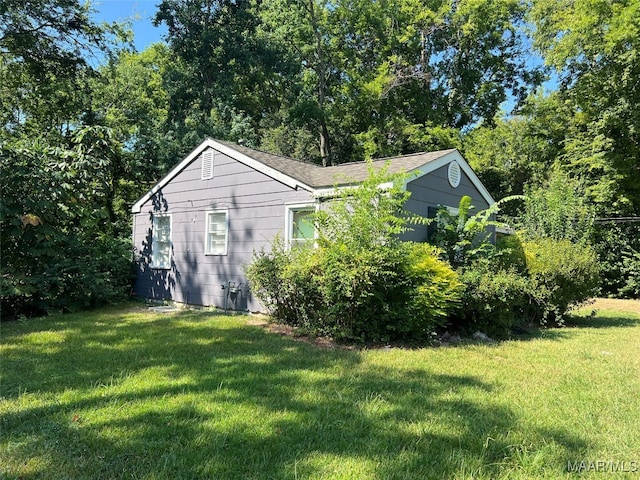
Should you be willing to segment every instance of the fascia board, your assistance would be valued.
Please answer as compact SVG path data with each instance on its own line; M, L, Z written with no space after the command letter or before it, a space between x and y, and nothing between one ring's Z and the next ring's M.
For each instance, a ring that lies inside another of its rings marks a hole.
M208 139L212 148L256 170L261 172L278 181L294 189L301 188L313 193L315 191L313 188L298 180L260 162L228 146L219 143L212 139Z
M339 195L343 192L353 190L358 188L358 185L347 185L345 186L333 187L316 189L312 192L314 197L315 198L320 200L335 197Z
M405 183L405 189L407 184L444 166L448 165L451 161L456 160L463 171L471 181L484 199L490 206L496 202L464 158L457 150L454 150L437 159L425 164L421 167L415 169L410 172L411 176Z
M199 145L166 175L150 190L133 205L131 209L132 213L140 213L142 207L148 200L165 186L202 153L206 148L212 148L256 170L261 172L282 183L295 189L299 187L314 193L314 189L303 183L264 164L247 156L228 146L222 144L212 139L208 138Z

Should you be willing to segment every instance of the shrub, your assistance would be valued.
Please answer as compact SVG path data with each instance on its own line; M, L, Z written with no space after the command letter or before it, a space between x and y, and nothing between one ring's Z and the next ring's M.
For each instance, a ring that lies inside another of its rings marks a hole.
M598 283L598 266L595 251L589 246L577 245L565 240L539 239L535 241L521 242L516 235L500 243L497 256L476 261L460 269L460 279L464 285L460 308L452 315L451 324L454 328L470 333L479 330L498 338L507 336L514 325L521 324L546 326L562 324L564 317L570 308L583 302L595 295Z
M519 235L513 234L498 237L496 244L497 255L495 259L500 268L507 270L512 269L521 274L526 274L527 270L527 263L523 245Z
M478 262L465 269L460 278L464 286L460 308L452 315L451 326L466 333L472 333L479 330L495 338L506 338L510 333L513 325L519 320L529 301L529 287L528 278L513 270L495 269L486 262Z
M251 284L252 290L265 306L272 317L281 323L297 327L309 327L317 323L318 313L321 309L319 302L319 293L316 288L318 284L312 280L314 270L311 266L312 257L308 248L301 248L290 251L286 249L281 237L276 237L269 253L264 251L254 252L253 262L247 268L246 274Z
M438 258L440 254L438 249L428 244L408 244L409 254L403 274L407 279L409 284L406 292L405 309L403 313L404 325L408 327L408 331L423 331L433 326L445 326L449 313L458 306L463 289L463 284L456 273L449 265Z
M388 174L385 168L375 172L370 166L370 176L360 187L343 191L315 216L317 232L317 248L295 248L288 252L281 240L275 240L270 253L261 252L256 254L247 274L256 295L265 304L276 321L303 327L316 334L327 334L342 340L370 342L424 338L437 325L443 323L459 295L460 284L454 271L437 257L439 252L432 247L401 242L397 236L408 229L408 220L421 221L402 214L402 207L409 195L402 187L405 176ZM380 185L392 186L383 190Z
M39 262L33 257L23 257L21 262L9 262L3 266L3 274L0 285L0 297L3 318L9 318L22 314L40 314L53 311L75 311L99 306L124 300L130 292L133 278L133 269L131 260L130 241L110 238L105 236L83 241L82 238L59 237L51 240L48 247L47 262Z
M528 239L545 238L552 238L556 240L566 240L583 244L588 243L593 231L595 214L593 206L588 203L584 185L579 181L560 171L553 171L548 182L544 186L528 191L524 204L519 216L518 228Z
M622 254L622 266L621 271L625 281L624 285L621 287L617 293L623 298L640 298L640 252L631 250Z
M443 324L459 297L461 286L456 274L448 265L437 258L438 252L427 244L397 243L367 250L351 251L341 244L316 249L304 248L286 251L281 241L275 241L270 253L258 252L246 271L254 292L267 307L271 315L277 322L299 327L318 335L329 335L341 340L365 342L396 340L419 340L428 336L437 325Z
M365 341L420 340L428 337L435 327L446 322L448 314L457 303L461 286L454 271L445 263L438 259L438 251L429 245L396 242L391 245L382 245L368 250L350 251L343 245L333 245L328 248L321 248L315 254L320 271L315 278L319 285L324 306L325 328L335 336L350 340Z
M569 309L587 300L596 294L599 281L599 268L596 254L593 248L587 245L574 244L567 240L555 240L548 238L534 240L523 243L527 264L527 268L531 283L530 290L533 305L538 305L532 313L533 319L541 324L553 323L560 324Z
M640 298L640 224L636 223L604 223L596 225L594 237L594 247L598 253L601 269L601 278L602 294L624 298Z

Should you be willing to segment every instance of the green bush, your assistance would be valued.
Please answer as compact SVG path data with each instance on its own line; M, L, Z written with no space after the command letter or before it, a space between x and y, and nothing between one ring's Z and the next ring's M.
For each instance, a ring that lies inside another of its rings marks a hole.
M460 285L455 272L445 263L437 258L440 252L428 245L401 242L397 236L408 229L409 220L421 220L402 213L402 207L409 195L403 188L404 176L388 174L385 168L375 172L371 166L369 178L358 188L341 191L324 209L315 214L314 222L317 230L316 248L306 247L287 250L280 239L275 240L270 253L261 252L255 255L247 274L254 292L276 321L305 328L311 332L350 341L373 342L393 340L418 340L430 334L436 326L443 323L459 296ZM381 185L392 186L381 190Z
M353 251L340 244L315 249L303 248L286 251L281 242L275 242L270 253L262 252L255 254L253 263L246 270L254 292L269 310L272 317L278 322L302 328L316 335L329 335L341 340L365 342L374 342L394 340L419 340L428 337L435 327L444 323L449 313L458 300L461 287L456 274L448 265L437 258L438 252L428 245L397 242L392 246Z
M617 291L619 297L626 298L640 298L640 252L631 250L622 254L622 266L621 271L625 281L624 285Z
M539 239L535 241L522 242L515 235L500 243L497 256L477 261L460 269L460 279L464 285L460 308L451 316L451 326L468 333L478 330L498 338L507 337L514 325L520 324L545 326L562 324L564 317L570 308L583 302L595 295L598 283L598 265L595 251L589 246L577 245L565 240Z
M458 306L463 290L463 284L456 273L449 265L438 258L440 254L439 250L428 244L408 244L409 253L408 262L404 263L405 269L403 273L409 284L406 292L405 309L403 313L404 325L411 326L408 331L420 331L433 326L444 326L448 320L448 314Z
M588 202L583 183L558 170L550 172L550 178L545 185L536 189L529 189L523 207L519 213L518 222L518 229L522 231L527 239L550 238L584 244L588 243L593 231L595 214L594 208Z
M601 268L601 280L602 294L609 296L625 298L640 298L640 224L636 223L604 223L595 226L594 247L597 251Z
M39 262L37 249L32 257L24 256L19 262L13 261L4 264L0 285L0 296L3 319L23 314L39 314L55 311L75 311L125 300L130 292L134 275L131 260L130 241L101 237L85 241L80 238L59 237L53 238L47 247L46 262Z
M510 333L513 326L521 319L529 301L529 283L527 277L513 270L495 269L486 262L478 262L465 269L460 278L464 286L460 308L451 316L451 326L456 329L468 334L479 331L495 338L506 338Z
M396 242L391 245L382 245L368 250L350 251L342 244L316 250L320 272L315 278L319 285L325 309L325 327L335 336L358 341L416 340L427 338L435 327L446 322L447 316L459 298L460 284L455 273L448 265L437 258L439 252L429 245Z
M527 263L523 245L519 235L513 234L508 235L502 235L497 238L496 245L496 252L495 259L499 267L506 270L512 269L522 274L526 274L527 270Z
M555 240L548 238L534 240L523 243L527 264L527 269L531 284L530 289L532 304L538 307L532 311L532 316L535 321L543 325L550 323L560 324L570 308L586 301L597 293L599 282L599 267L596 253L594 249L587 245L575 244L567 240Z

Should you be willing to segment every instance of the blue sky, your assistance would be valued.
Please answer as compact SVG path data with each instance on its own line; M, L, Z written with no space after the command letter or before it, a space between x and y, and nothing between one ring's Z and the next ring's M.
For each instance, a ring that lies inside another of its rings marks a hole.
M152 20L157 10L156 6L161 0L93 0L92 5L97 12L94 16L95 20L111 22L116 21L130 21L134 35L134 43L137 50L142 51L150 44L161 40L166 31L166 27L153 27Z

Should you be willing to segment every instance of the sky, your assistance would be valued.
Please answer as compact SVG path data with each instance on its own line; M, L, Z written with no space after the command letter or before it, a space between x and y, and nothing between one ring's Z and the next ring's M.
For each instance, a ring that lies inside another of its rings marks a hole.
M108 22L119 21L131 21L131 26L134 33L134 44L137 51L142 51L152 43L160 41L167 30L165 26L155 27L152 24L152 20L157 10L156 6L161 0L93 0L92 5L97 12L94 16L95 21L104 21Z

